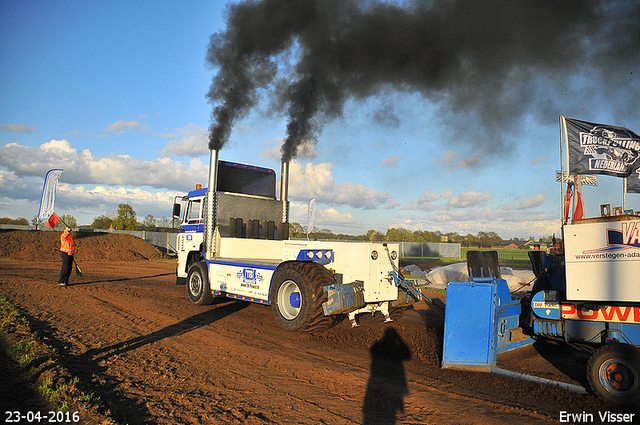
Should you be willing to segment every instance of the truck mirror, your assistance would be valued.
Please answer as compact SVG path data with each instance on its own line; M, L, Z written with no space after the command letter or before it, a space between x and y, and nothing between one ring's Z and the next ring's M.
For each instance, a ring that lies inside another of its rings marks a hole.
M181 205L177 203L176 202L173 206L173 218L176 219L180 219L180 215Z

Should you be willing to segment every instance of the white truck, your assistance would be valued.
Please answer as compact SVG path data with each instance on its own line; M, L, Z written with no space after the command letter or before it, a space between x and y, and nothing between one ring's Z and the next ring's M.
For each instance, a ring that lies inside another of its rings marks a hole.
M311 333L323 330L333 325L339 315L347 314L353 325L357 326L357 314L381 312L388 322L410 304L425 297L415 283L404 279L398 269L398 243L289 240L288 162L282 162L280 201L276 197L276 173L271 169L218 160L218 151L212 150L210 160L209 189L199 187L174 201L173 218L182 220L177 241L178 262L176 271L177 283L185 282L189 299L196 305L212 304L214 297L222 296L271 306L276 322L284 329Z

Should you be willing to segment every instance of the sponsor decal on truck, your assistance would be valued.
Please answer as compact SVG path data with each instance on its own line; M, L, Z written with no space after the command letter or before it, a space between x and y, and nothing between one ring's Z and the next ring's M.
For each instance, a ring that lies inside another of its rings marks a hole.
M576 254L576 260L587 259L608 259L612 260L628 258L640 258L640 221L626 221L618 223L619 228L606 228L606 246L594 249L583 250L581 254ZM608 223L610 227L616 223Z
M561 304L561 314L563 319L584 320L588 321L605 322L632 323L640 323L640 307L634 306L608 306L593 310L590 308L586 307L584 303L578 303L574 304Z

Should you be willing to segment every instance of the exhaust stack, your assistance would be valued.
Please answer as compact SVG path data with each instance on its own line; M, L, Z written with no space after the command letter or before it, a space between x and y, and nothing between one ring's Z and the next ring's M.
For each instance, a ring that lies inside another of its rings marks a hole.
M282 164L281 179L281 191L282 213L282 223L289 223L289 212L288 191L289 169L289 162L283 160Z
M217 207L217 198L216 194L217 188L218 160L219 154L218 150L212 149L210 152L210 163L208 189L206 197L205 212L204 241L205 258L209 260L215 257L216 253L215 232L217 219L216 215Z
M282 161L281 182L281 188L282 218L281 223L278 223L277 230L277 238L280 240L285 240L289 239L289 206L288 195L289 173L289 161Z

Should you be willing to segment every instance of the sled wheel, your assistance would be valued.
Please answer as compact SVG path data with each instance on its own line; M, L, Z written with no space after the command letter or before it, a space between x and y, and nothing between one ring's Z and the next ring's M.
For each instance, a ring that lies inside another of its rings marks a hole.
M600 347L589 359L587 370L589 384L594 393L602 400L611 404L620 406L625 405L632 405L636 406L640 404L640 350L632 345L617 343L612 343Z
M278 325L287 330L309 333L316 333L327 329L333 325L335 321L334 316L325 316L323 311L322 304L326 300L322 287L336 283L331 274L321 265L311 262L290 262L282 265L276 272L273 278L270 293L272 311Z
M195 262L189 269L186 285L188 296L192 303L198 305L207 305L212 303L214 298L209 285L206 263L202 262Z

